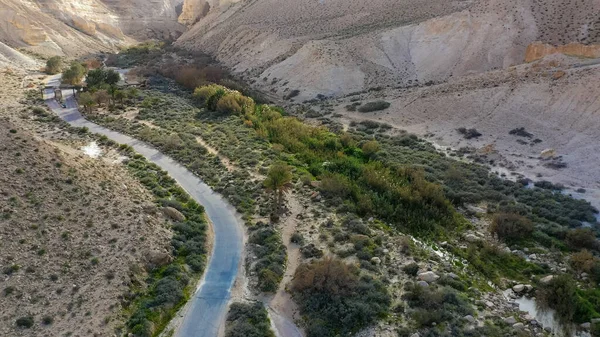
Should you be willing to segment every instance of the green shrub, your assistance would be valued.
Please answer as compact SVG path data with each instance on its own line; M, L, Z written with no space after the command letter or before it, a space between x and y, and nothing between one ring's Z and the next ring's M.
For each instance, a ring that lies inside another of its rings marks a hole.
M30 328L33 326L34 322L33 317L31 316L26 316L17 319L16 322L17 327L24 328Z
M307 337L325 337L342 336L354 333L387 314L391 303L390 298L384 285L368 276L360 276L358 268L346 264L340 260L327 257L321 260L314 261L309 264L302 264L296 271L291 287L292 294L300 307L301 313L307 317L306 324Z
M419 269L419 265L415 263L411 263L404 266L403 266L402 270L408 275L412 276L416 276L418 273Z
M570 275L563 274L554 277L551 281L546 284L540 284L536 292L536 303L539 310L545 311L551 309L555 311L555 318L568 332L573 322L578 323L588 322L592 318L599 316L598 311L600 311L600 302L598 302L600 296L598 291L588 292L583 292L577 288L577 284Z
M597 240L594 232L589 228L579 228L568 231L566 237L566 242L568 246L572 249L577 250L583 249L598 250L598 240Z
M489 230L500 239L508 242L528 239L533 232L534 228L533 223L527 218L518 214L510 213L501 213L494 216Z
M391 104L387 102L383 101L379 101L369 102L362 105L358 107L358 111L364 113L384 110L390 107Z
M45 72L48 74L52 75L57 74L61 71L62 63L62 58L58 56L53 56L47 60L46 65Z
M232 303L230 307L226 320L225 337L275 337L275 335L271 329L270 321L266 310L260 302L255 302L250 304L242 303Z

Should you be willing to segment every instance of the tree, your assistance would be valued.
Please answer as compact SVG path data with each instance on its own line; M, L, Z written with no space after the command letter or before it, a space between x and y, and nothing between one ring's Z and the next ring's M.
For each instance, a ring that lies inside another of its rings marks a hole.
M82 80L86 74L86 68L79 63L73 62L69 68L63 73L62 82L72 85L77 85L81 84Z
M105 71L105 83L106 83L110 85L114 85L118 83L121 79L120 75L117 71L110 69Z
M107 91L105 90L98 90L93 96L96 103L98 103L98 105L102 105L110 101L110 97Z
M47 60L46 66L45 70L47 74L53 75L58 73L61 71L62 63L62 59L58 56L54 56Z
M88 111L90 113L92 112L92 108L96 105L96 100L95 102L93 95L88 92L84 92L79 95L79 103L85 107Z
M110 85L115 85L120 81L120 77L119 73L113 70L107 70L100 68L98 69L90 70L86 79L88 87L99 87L105 84Z
M268 172L267 177L264 182L264 185L266 189L274 193L275 207L275 211L277 215L280 213L281 205L283 198L284 193L291 188L291 183L292 177L291 168L287 165L283 163L278 163L271 166Z
M113 102L113 105L116 98L116 93L120 90L114 85L110 85L107 90L107 91L110 95L111 98Z

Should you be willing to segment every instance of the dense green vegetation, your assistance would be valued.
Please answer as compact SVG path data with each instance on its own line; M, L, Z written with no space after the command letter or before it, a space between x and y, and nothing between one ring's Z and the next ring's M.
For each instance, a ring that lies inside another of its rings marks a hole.
M235 303L231 304L227 317L225 337L275 337L275 334L271 331L270 323L267 312L263 305L257 301L253 303Z
M345 336L355 332L373 323L376 319L384 317L388 312L391 300L385 287L381 282L365 274L361 275L360 270L353 265L349 265L338 259L326 258L301 265L296 271L291 288L294 298L299 305L305 318L306 332L308 337L324 337Z

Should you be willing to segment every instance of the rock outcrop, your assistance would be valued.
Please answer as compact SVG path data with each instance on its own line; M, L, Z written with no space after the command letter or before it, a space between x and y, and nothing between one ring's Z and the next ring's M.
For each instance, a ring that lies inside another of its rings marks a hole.
M209 3L205 0L185 0L182 7L182 11L178 18L178 22L185 25L191 25L195 24L199 20L207 15L211 7Z
M587 58L596 58L600 57L600 45L596 44L590 45L584 45L580 43L570 43L566 45L554 46L540 42L536 42L528 45L525 55L525 62L530 62L542 59L546 56L554 54L561 54L571 56Z

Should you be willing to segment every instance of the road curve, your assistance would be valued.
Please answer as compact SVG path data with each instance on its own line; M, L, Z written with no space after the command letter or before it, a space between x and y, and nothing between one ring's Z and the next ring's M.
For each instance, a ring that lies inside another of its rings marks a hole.
M63 108L55 101L52 89L44 93L45 102L59 117L73 126L80 127L87 127L91 132L101 134L121 144L127 144L133 147L137 153L144 155L148 160L158 165L180 184L198 203L204 206L207 215L213 224L214 232L214 243L210 260L203 276L203 280L188 304L182 320L175 332L174 337L217 337L220 326L223 324L232 287L236 278L243 248L242 223L235 210L229 203L184 167L147 144L123 134L107 129L87 120L81 115L71 90L64 90L62 95L67 108ZM60 75L51 77L48 86L58 86L60 82Z

